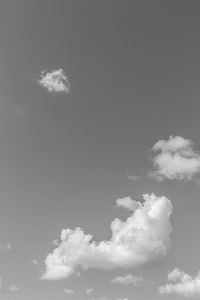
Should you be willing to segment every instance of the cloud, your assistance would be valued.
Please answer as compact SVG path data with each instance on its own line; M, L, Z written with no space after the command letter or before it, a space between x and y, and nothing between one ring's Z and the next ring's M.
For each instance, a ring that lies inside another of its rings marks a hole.
M90 294L95 290L92 288L87 288L86 290L86 294L90 295L88 294Z
M136 175L132 175L128 173L127 172L127 177L130 181L131 180L135 181L141 179L141 177Z
M125 198L121 198L116 200L116 204L118 207L122 207L127 209L131 211L133 211L138 208L141 207L141 203L132 199L129 197L123 197Z
M16 285L11 285L7 287L6 288L4 284L4 280L1 276L0 279L0 292L4 292L3 293L10 291L8 292L14 292L12 293L19 291L19 287Z
M54 249L53 253L48 254L45 261L46 269L41 279L53 280L68 277L75 272L80 269L86 270L90 268L106 270L135 268L161 258L167 254L170 242L171 229L170 217L172 210L172 205L169 199L164 196L158 197L153 194L143 194L144 201L142 205L138 203L138 207L132 212L125 222L117 218L111 222L111 236L110 240L97 243L93 240L93 236L89 234L85 234L81 228L71 229L65 229L61 232L59 245Z
M70 83L68 78L64 73L63 69L57 69L59 70L54 70L51 72L41 71L40 78L38 81L39 85L45 88L50 92L58 92L69 93L70 87Z
M117 300L128 300L128 298L117 298Z
M124 276L119 276L112 279L111 283L116 284L126 285L133 284L134 286L138 286L139 285L143 282L143 278L138 276L135 276L131 274L128 274Z
M37 260L36 259L32 259L31 262L33 265L38 265L39 264Z
M11 285L9 288L10 291L13 292L17 292L19 289L19 287L15 285Z
M164 179L168 179L191 180L193 176L200 172L200 153L194 150L194 146L192 142L179 136L170 136L168 140L160 140L155 144L151 150L155 153L153 160L153 164L154 170L150 172L150 176L159 181L161 181Z
M172 271L172 272L168 274L168 283L164 286L159 287L159 290L158 290L160 294L176 294L188 297L195 296L200 296L200 271L194 279L190 276L177 268Z
M0 242L0 251L6 251L11 250L11 244L10 243L6 243Z
M64 293L67 294L75 294L75 291L70 289L64 289Z

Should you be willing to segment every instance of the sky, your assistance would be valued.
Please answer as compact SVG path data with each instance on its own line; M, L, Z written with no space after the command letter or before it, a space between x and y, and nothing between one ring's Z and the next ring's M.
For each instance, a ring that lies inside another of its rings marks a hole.
M200 136L199 132L200 92L199 82L200 78L200 1L175 0L171 1L91 0L17 0L1 0L0 8L0 186L0 300L65 300L147 300L198 298L200 294L199 256L200 248L200 237L198 233L200 205Z

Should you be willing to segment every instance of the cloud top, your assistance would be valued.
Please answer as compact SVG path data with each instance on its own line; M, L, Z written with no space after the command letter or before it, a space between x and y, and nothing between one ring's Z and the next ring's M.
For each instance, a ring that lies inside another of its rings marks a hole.
M195 278L193 278L189 275L182 271L181 271L177 268L172 271L172 272L168 274L168 282L165 286L161 286L158 290L160 294L176 294L188 297L200 295L200 271Z
M65 74L62 68L57 70L54 70L50 72L42 71L41 70L40 78L38 81L39 85L43 87L49 91L50 92L57 92L69 93L70 87L70 83L68 78Z
M45 262L46 270L40 279L54 279L67 278L78 269L86 270L90 268L96 269L111 270L119 268L123 269L134 268L163 257L167 253L170 242L171 229L170 217L172 210L172 205L169 199L164 196L158 197L153 194L145 194L143 197L144 202L137 207L124 222L117 218L111 222L111 236L110 240L98 242L93 241L93 236L89 234L85 234L83 230L78 227L73 230L68 228L61 231L60 242L53 252L47 255Z
M193 176L200 172L200 153L194 150L194 146L192 141L183 138L179 136L170 136L168 140L160 140L153 146L152 151L156 154L153 158L153 165L154 169L150 172L150 176L159 181L166 179L173 180L171 179L186 180L191 180Z

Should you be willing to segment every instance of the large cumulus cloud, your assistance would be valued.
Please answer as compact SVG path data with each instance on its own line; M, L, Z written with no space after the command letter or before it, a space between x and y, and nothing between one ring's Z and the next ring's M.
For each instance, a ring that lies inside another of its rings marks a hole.
M172 205L169 199L164 196L158 197L153 194L145 194L143 197L143 203L138 202L138 206L133 200L132 206L130 199L125 198L123 203L123 199L120 199L120 205L133 210L125 222L117 218L111 222L111 236L110 240L98 242L93 241L93 236L89 234L85 234L83 230L78 227L73 230L69 228L62 230L59 243L52 253L48 254L45 261L46 269L41 279L52 279L67 278L78 269L86 270L90 268L97 269L110 270L120 268L125 269L137 267L160 258L166 254L170 243L171 226L170 217L172 210Z

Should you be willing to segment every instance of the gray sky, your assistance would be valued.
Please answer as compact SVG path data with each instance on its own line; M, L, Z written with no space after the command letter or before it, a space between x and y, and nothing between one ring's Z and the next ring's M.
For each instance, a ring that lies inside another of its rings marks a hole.
M200 210L198 168L191 178L163 178L161 182L147 175L153 168L151 159L157 154L149 150L160 140L168 140L170 136L179 136L194 143L194 151L200 151L199 127L200 95L199 81L200 77L200 1L130 1L70 0L52 1L2 0L0 4L0 35L1 39L0 56L0 189L1 193L0 208L0 278L2 300L102 299L115 300L124 298L142 300L179 299L185 297L174 293L163 295L158 293L158 287L166 285L168 273L177 268L194 277L200 269L199 257L200 241L198 230L200 223L199 214ZM97 242L110 239L110 224L117 216L125 222L130 213L115 206L116 199L130 196L133 200L142 201L142 193L168 197L173 205L171 246L166 256L136 268L116 268L108 271L91 268L84 272L80 267L80 277L75 274L61 280L40 280L40 276L45 273L45 258L57 246L52 242L58 238L63 229L81 227L85 233L92 234ZM55 70L61 70L66 75L67 90L51 90L39 83L40 77ZM128 274L144 278L142 284L112 284L111 279ZM193 155L198 162L198 153ZM93 291L85 292L92 287Z

